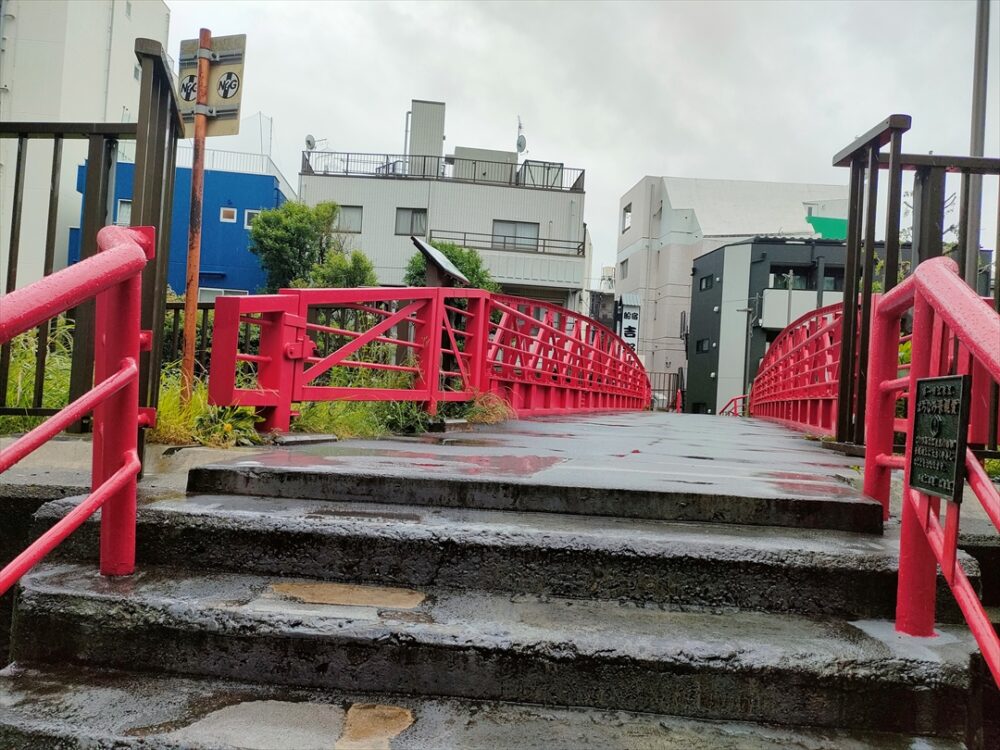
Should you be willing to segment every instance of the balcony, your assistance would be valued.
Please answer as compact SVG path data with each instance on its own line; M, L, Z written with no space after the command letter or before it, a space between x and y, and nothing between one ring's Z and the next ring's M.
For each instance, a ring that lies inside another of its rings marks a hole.
M761 314L759 325L765 329L780 330L803 315L817 308L818 295L816 290L791 290L776 288L763 289L763 296ZM822 305L825 306L842 302L844 292L828 290L823 292Z
M548 190L584 192L584 170L566 167L560 163L527 160L520 164L457 158L453 156L430 156L334 152L303 151L301 175L315 175L373 177L399 179L428 179Z
M480 250L500 250L510 252L537 254L539 253L569 256L585 256L585 249L583 241L520 237L494 234L444 230L431 230L429 240L454 244L466 248Z

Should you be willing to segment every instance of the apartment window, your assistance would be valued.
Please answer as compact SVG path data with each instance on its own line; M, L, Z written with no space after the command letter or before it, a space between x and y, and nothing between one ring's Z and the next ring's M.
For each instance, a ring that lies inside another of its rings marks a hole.
M119 199L117 205L116 218L115 223L120 226L131 226L131 217L132 201L129 199Z
M706 353L710 351L710 339L704 338L696 341L695 351L698 353Z
M811 283L810 274L810 269L802 267L786 266L772 266L770 272L772 279L772 288L781 289L806 290L806 289L815 288Z
M711 289L714 285L714 276L710 274L700 278L699 283L699 290L704 291Z
M628 258L620 263L620 278L623 280L627 278L628 274Z
M336 231L342 233L360 233L362 229L363 208L360 206L341 206L338 213L337 220Z
M518 250L528 250L533 251L538 249L539 223L493 220L492 246L496 248Z
M426 209L420 208L396 208L395 234L398 235L426 236L427 230L427 213Z
M141 69L140 65L136 64L133 70L134 79L138 82L141 78Z
M823 291L843 291L844 285L844 277L843 270L834 270L826 272L831 275L824 275L823 282Z
M630 229L632 221L632 204L630 203L624 207L622 214L622 223L621 232L623 233Z
M237 209L233 207L221 207L219 220L223 223L237 223Z
M250 229L252 225L253 221L261 212L261 210L247 209L244 214L245 217L244 222L244 229Z

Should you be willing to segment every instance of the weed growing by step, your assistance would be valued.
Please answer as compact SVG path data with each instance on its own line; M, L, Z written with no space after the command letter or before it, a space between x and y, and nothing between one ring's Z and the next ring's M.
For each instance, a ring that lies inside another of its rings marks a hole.
M190 403L181 405L179 367L177 362L165 363L162 375L156 426L147 432L148 442L175 445L198 444L215 447L228 447L259 444L267 439L255 430L260 419L251 408L217 407L208 403L207 383L196 379ZM295 432L330 434L343 438L375 438L391 434L413 434L427 431L430 420L421 403L404 401L369 402L333 401L302 403L292 425ZM62 408L68 401L71 362L73 323L59 317L52 324L45 370L43 407ZM29 408L33 399L37 331L30 331L11 341L11 365L6 404ZM442 418L465 419L471 423L493 424L514 418L514 412L504 400L494 394L478 394L471 402L447 402L440 405ZM409 388L413 377L406 373L342 368L330 372L324 379L323 385L383 388ZM3 416L0 420L0 434L24 433L45 420L41 417ZM255 379L252 371L240 374L241 385L251 386ZM375 351L368 355L377 360Z

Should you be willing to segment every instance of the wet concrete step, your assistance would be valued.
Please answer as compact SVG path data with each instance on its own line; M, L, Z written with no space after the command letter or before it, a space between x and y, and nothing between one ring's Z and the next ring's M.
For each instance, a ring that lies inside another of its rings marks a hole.
M916 640L896 635L889 621L827 621L777 614L680 612L615 603L424 589L373 587L246 575L196 575L155 567L123 579L102 579L90 565L44 564L23 580L13 636L13 658L24 663L73 664L194 674L308 687L455 697L672 714L697 718L884 731L963 738L978 713L967 706L974 689L968 663L975 645L965 628L942 626L936 638Z
M560 514L484 511L411 506L199 494L145 502L139 510L139 564L180 566L203 571L232 571L409 586L430 586L710 607L724 607L857 618L894 616L899 543L897 537L798 529L676 523ZM64 542L57 553L65 559L97 561L96 520ZM77 499L49 503L38 513L38 532L66 514ZM938 616L943 622L963 621L942 578ZM980 573L974 559L963 555L961 563L975 586Z
M879 750L960 750L966 745L954 740L695 720L663 715L436 698L420 698L383 694L356 694L171 676L153 676L77 668L39 671L12 667L0 673L0 747L39 750L65 750L69 748L143 748L147 750L188 749L196 745L203 750L358 750L390 747L394 750L438 750L442 748L544 750Z
M525 470L500 473L483 468L448 470L447 456L428 452L425 464L389 460L377 464L367 463L352 455L337 463L302 450L297 452L286 451L193 468L189 473L188 492L203 494L228 494L357 502L369 502L489 510L507 510L723 524L759 525L840 530L877 534L882 532L881 507L846 484L829 477L796 475L781 481L756 482L750 478L714 480L711 467L689 478L644 477L640 467L631 474L618 472L602 476L576 469L557 473L551 470L539 478L530 469L531 457L524 457ZM336 450L357 451L364 449L351 442Z

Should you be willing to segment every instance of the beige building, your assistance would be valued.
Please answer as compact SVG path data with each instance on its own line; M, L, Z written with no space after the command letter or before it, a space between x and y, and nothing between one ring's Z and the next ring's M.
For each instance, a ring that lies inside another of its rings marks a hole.
M310 150L304 151L299 186L300 199L310 205L333 200L341 206L340 230L349 236L351 245L364 251L374 263L380 284L401 285L408 260L415 252L410 235L476 249L495 278L509 293L550 301L579 310L584 306L583 292L590 275L591 246L584 218L584 172L559 163L520 159L518 152L456 146L452 153L445 154L445 103L413 100L408 118L407 149L405 154L371 154Z
M123 122L136 121L141 73L133 50L136 37L152 38L167 47L169 16L166 3L159 0L0 0L0 121ZM25 285L41 277L51 166L51 143L37 140L29 143L25 175L18 286ZM63 148L56 244L56 267L65 266L69 229L79 224L81 197L76 188L77 167L87 158L85 141L66 142ZM16 138L0 140L0 278L5 279L17 148Z
M686 365L685 334L690 306L692 261L707 252L740 239L763 235L782 237L818 237L807 220L809 204L846 205L847 186L645 176L620 198L615 294L637 294L641 301L641 320L637 350L649 371L675 372Z

